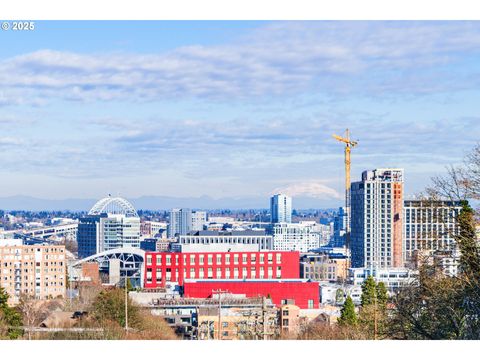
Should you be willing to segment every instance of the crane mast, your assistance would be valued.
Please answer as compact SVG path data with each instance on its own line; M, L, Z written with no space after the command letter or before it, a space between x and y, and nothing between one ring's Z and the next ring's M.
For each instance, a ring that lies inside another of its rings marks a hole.
M350 194L351 182L350 178L351 158L351 148L355 147L359 143L356 141L352 141L350 138L350 134L349 129L346 129L344 137L333 134L333 138L340 142L345 143L344 155L345 155L345 212L346 219L345 234L345 244L347 255L347 265L349 268L350 256L350 208L351 198Z

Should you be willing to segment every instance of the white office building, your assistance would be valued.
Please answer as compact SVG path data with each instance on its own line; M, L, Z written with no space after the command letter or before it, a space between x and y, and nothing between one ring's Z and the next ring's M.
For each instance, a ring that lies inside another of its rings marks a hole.
M271 235L266 235L264 231L244 230L246 231L217 232L219 231L201 231L185 235L178 236L178 241L172 245L172 249L174 248L178 249L182 248L183 250L188 249L193 252L202 251L217 251L214 249L223 249L220 251L236 251L235 248L239 246L248 246L250 250L248 251L273 250L273 239Z
M207 225L207 213L204 211L192 211L191 230L192 231L200 231L204 230L204 226Z
M383 268L366 267L362 268L353 268L349 269L349 273L350 281L355 285L360 285L370 276L372 276L376 282L383 282L390 294L392 294L403 286L414 284L418 283L418 277L419 273L418 270L414 270L405 268L388 268L390 269Z
M415 253L425 256L429 256L438 251L447 251L454 252L456 249L455 235L459 234L459 228L456 219L461 210L461 203L458 201L442 201L420 200L404 200L404 240L406 261L409 262L414 258Z
M87 215L81 218L78 227L77 237L79 258L83 258L104 251L124 247L134 247L138 248L140 245L140 219L135 209L127 200L117 197L108 197L98 201L92 208Z
M299 223L278 223L273 225L273 249L277 251L294 251L307 252L311 250L319 248L321 236L318 230L315 222L303 222Z

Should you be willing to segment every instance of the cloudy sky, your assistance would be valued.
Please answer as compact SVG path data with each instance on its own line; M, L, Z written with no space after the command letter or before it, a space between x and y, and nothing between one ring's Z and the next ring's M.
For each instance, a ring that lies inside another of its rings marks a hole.
M380 167L401 167L405 169L406 190L409 194L421 191L433 175L441 173L446 165L457 163L478 142L480 131L480 22L168 22L37 22L34 32L0 31L0 196L27 195L49 199L78 198L99 198L109 193L132 197L148 195L165 195L177 197L266 197L273 192L284 191L294 196L317 198L320 207L341 204L344 180L342 146L331 138L332 133L341 134L347 126L360 145L353 151L352 179L359 179L362 170Z

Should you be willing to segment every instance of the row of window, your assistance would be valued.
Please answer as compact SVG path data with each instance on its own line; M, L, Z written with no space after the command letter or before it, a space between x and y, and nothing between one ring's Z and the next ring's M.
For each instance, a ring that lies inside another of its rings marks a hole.
M200 268L198 272L198 278L196 270L192 268L189 273L184 269L184 278L191 279L206 279L204 278L213 279L231 279L248 278L248 268L234 268L232 272L228 267L223 271L218 267L214 273L212 268L205 269ZM175 272L175 277L172 277L172 273L171 269L167 269L164 273L162 269L156 268L156 282L160 282L164 279L167 281L177 280L178 276L178 271ZM250 278L257 278L257 269L254 267L250 267ZM266 272L267 278L272 279L274 275L272 267L268 267ZM152 269L147 269L147 282L151 282L153 277ZM265 278L265 269L261 267L258 271L258 275L260 279ZM281 267L277 266L275 275L277 279L281 278Z
M197 260L199 265L204 265L206 260L208 265L213 265L214 255L209 253L206 257L204 254L189 254L189 265L195 265ZM234 264L239 264L240 254L215 254L215 261L216 265L220 265L223 263L229 266L232 260ZM172 259L172 255L166 254L168 255L156 254L156 265L162 265L162 258L165 257L165 265L171 265L174 258L176 263L178 266L178 254ZM272 265L273 261L273 256L272 252L267 254L259 254L258 259L260 264L265 263L265 255L267 255L267 262ZM247 264L249 259L248 254L241 254L241 261L243 264ZM257 254L250 254L250 263L255 264L257 261ZM281 254L277 252L275 259L277 264L281 262ZM147 265L152 265L152 255L147 255ZM183 255L183 260L186 265L187 255Z

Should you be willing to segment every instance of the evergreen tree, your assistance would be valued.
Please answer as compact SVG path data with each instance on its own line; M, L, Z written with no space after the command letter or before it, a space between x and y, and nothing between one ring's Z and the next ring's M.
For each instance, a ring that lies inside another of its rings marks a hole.
M474 211L468 203L468 201L462 201L462 209L457 217L457 221L459 225L459 234L454 237L461 253L460 262L461 271L468 276L477 277L480 272L480 250L476 241L476 232L474 215Z
M344 292L341 288L337 289L336 294L336 303L338 304L342 304L344 301Z
M338 321L340 325L345 326L345 325L349 326L353 326L357 324L357 316L355 312L355 307L352 298L348 295L343 306L341 310L341 315Z
M371 305L375 303L376 293L376 284L374 279L370 274L365 281L362 284L361 306L364 307L368 305Z
M378 282L376 286L377 306L381 309L386 309L386 307L388 299L387 289L384 283L382 282Z
M5 334L11 339L15 339L22 335L22 331L18 327L22 326L22 322L21 315L14 309L8 306L8 300L9 296L7 292L0 286L0 318L5 325L6 329ZM0 333L3 332L0 328Z

